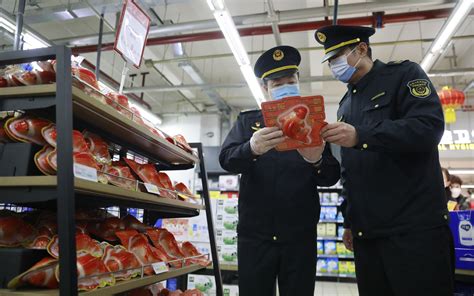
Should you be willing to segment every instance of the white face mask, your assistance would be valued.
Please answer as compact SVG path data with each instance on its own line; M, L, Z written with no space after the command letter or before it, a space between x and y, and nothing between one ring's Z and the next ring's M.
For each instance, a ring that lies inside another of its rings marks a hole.
M451 188L451 192L452 198L458 198L461 194L462 189L460 188Z

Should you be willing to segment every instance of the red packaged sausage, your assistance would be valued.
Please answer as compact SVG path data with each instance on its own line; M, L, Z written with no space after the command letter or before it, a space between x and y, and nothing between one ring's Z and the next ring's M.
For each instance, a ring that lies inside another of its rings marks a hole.
M276 147L276 150L281 151L294 150L300 148L320 146L324 143L320 135L321 129L326 125L325 118L324 100L322 96L309 96L307 97L290 97L275 101L263 102L261 106L265 124L268 127L278 126L286 137L285 141Z

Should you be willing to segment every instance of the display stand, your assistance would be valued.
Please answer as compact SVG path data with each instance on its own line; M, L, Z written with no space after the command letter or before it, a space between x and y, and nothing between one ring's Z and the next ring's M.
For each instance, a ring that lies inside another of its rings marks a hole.
M355 275L349 274L343 274L339 273L321 273L319 271L316 275L316 279L328 281L349 282L355 282ZM332 236L322 235L319 232L317 239L323 242L327 241L342 242L342 238L337 232L338 226L343 225L343 220L339 220L337 219L322 219L318 222L321 224L328 223L336 224L336 235ZM343 261L353 261L354 259L353 255L327 254L318 254L318 259L335 259ZM340 196L342 189L338 187L334 188L318 188L318 194L332 194L336 193ZM337 207L337 212L340 212L341 208L341 204L339 202L333 203L326 203L321 200L321 205L322 209L325 207Z
M80 179L74 177L72 153L72 136L73 124L95 132L121 146L121 151L128 151L140 154L156 164L159 169L192 169L198 162L203 176L207 176L203 160L201 143L192 145L198 150L198 157L181 149L120 114L111 107L103 104L72 85L71 70L71 50L63 45L48 48L0 53L0 66L52 59L56 59L56 84L3 88L0 92L0 111L25 110L39 114L45 114L55 119L57 131L57 176L0 176L0 203L5 203L38 208L56 208L59 240L60 285L58 290L0 290L1 295L77 295L77 278L75 233L75 206L99 207L142 208L162 218L197 216L204 207L208 215L208 225L211 241L213 266L217 285L217 296L223 296L221 276L215 243L213 220L210 216L210 205L206 179L203 177L204 205L162 198L148 193L126 190L121 188ZM147 276L118 283L116 285L81 294L89 295L110 295L145 286L202 269L202 266L191 265L154 276Z

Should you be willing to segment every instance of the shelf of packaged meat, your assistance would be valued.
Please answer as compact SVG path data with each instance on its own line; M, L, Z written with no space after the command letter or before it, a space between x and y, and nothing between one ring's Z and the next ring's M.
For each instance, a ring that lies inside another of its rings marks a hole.
M204 209L203 205L199 203L194 203L162 197L152 194L136 191L129 190L111 185L75 178L76 204L88 206L92 205L105 207L110 206L141 207L152 210L170 214L174 217L179 217L194 216L198 215L200 210ZM22 203L45 202L50 201L55 199L57 180L56 176L28 176L26 177L0 177L0 203ZM25 190L17 190L21 188Z
M192 265L183 268L175 269L169 271L161 274L139 278L121 282L117 282L115 285L102 288L92 291L79 293L79 295L96 296L107 296L125 292L128 291L145 286L151 285L165 280L190 273L203 269L203 267L199 265ZM58 290L33 289L13 290L4 289L0 291L0 296L5 296L9 295L16 296L50 296L59 294Z
M72 86L73 108L73 112L75 117L98 129L108 136L118 140L119 143L135 152L142 153L151 158L173 165L189 165L190 167L199 162L198 157L174 145L156 133L154 133L148 128L121 114L109 105L103 103L98 99L87 94L79 88ZM8 110L14 110L25 109L32 105L31 101L37 101L37 107L47 107L48 103L41 104L41 100L55 93L56 89L56 84L48 84L44 85L39 85L15 87L3 88L0 94L0 105L7 105L1 109L10 108L14 108ZM22 109L21 101L16 104L5 102L12 98L20 98L22 97L29 99L25 101L25 105Z

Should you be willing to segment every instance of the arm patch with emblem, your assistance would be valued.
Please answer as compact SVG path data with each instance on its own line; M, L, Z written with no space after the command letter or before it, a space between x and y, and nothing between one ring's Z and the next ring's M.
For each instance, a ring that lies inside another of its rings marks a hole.
M431 92L430 84L428 80L424 79L415 79L417 80L412 80L407 83L407 87L408 87L412 96L419 98L425 98L429 96L430 96Z

